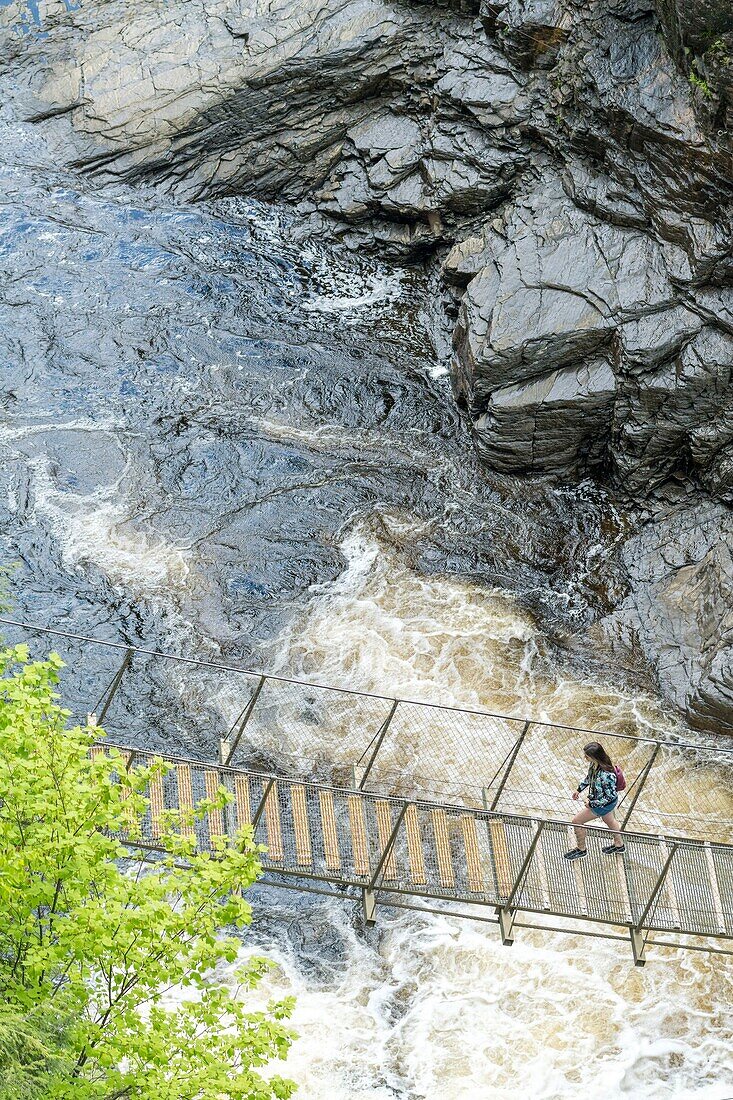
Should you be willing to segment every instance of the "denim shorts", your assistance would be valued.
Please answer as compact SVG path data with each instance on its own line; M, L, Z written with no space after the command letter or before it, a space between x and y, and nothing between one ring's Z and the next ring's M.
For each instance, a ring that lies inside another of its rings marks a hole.
M618 804L618 797L605 806L599 807L589 806L591 812L597 817L602 817L614 811Z

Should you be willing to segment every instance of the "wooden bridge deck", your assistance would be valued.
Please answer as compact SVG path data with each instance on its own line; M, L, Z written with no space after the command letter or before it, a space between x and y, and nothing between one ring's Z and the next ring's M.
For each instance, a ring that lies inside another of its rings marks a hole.
M361 892L367 921L375 920L377 902L409 897L450 902L453 912L474 917L481 906L495 911L504 943L512 943L516 914L523 912L573 919L576 932L593 922L611 926L629 936L638 966L645 962L644 945L652 932L673 935L678 946L691 946L678 938L704 936L710 947L713 941L733 939L733 845L644 833L625 832L626 855L606 856L600 848L611 841L607 829L589 828L587 858L569 864L562 854L576 843L569 823L423 801L405 801L368 792L120 748L135 763L149 762L154 756L167 762L171 771L151 783L144 838L153 846L159 838L163 810L192 807L224 786L232 797L225 809L209 812L192 826L199 849L210 847L214 834L234 836L242 826L253 825L256 841L267 846L262 866L282 884L304 889L316 883L333 884Z

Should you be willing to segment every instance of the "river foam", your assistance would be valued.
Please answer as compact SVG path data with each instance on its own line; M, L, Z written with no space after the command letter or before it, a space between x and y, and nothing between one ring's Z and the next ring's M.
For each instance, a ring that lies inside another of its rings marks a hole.
M314 587L305 613L295 617L284 632L263 650L263 666L319 681L428 702L487 709L499 713L589 728L608 728L619 732L652 733L662 728L672 731L676 725L652 696L635 695L560 671L550 658L534 620L506 590L475 585L461 578L418 575L369 523L357 523L339 543L346 567L334 582ZM387 516L382 518L388 532L418 535L418 524L404 516Z
M161 537L145 531L138 518L139 503L120 490L120 482L103 486L87 494L60 491L54 483L47 464L42 458L31 462L36 512L50 524L62 549L64 565L72 569L78 566L96 567L114 584L123 585L140 595L159 593L182 584L188 573L187 553L184 549L167 544Z
M324 930L341 943L340 965L325 977L304 970L299 951L280 937L253 932L278 967L254 998L253 1008L270 996L296 995L297 1003L292 1023L299 1036L283 1071L299 1081L302 1100L387 1100L514 1100L518 1090L539 1100L583 1100L591 1091L638 1100L725 1100L732 1095L733 1073L729 1050L733 972L717 958L655 949L645 971L635 969L623 944L520 930L513 948L502 947L495 928L453 918L381 911L376 932L363 938L344 904L314 902L298 907L296 921ZM281 919L288 920L284 902Z

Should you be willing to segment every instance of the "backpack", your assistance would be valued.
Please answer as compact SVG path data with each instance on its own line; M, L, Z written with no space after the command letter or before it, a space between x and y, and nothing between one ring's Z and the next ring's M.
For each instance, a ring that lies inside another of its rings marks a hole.
M614 770L616 775L617 783L617 791L621 792L625 790L627 785L626 780L624 774L622 770L619 766L614 766Z

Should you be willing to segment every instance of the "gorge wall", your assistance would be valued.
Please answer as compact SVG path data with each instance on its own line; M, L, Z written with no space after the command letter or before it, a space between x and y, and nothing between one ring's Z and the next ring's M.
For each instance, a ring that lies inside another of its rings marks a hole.
M701 93L710 123L718 132L718 136L730 138L730 133L733 128L733 17L728 0L657 0L657 7L665 32L665 36L671 52L680 66L684 68L691 82Z
M700 728L733 733L733 247L733 155L728 84L731 20L717 0L698 5L677 0L466 0L439 3L372 0L224 0L142 1L133 8L119 0L71 11L52 0L43 15L55 32L32 48L12 37L8 63L23 62L18 107L62 158L105 181L152 181L190 200L240 193L286 202L297 208L305 227L434 267L436 326L446 335L455 396L469 419L478 451L487 467L511 476L549 476L562 482L595 477L638 510L639 524L623 549L629 595L595 628L612 648L640 647L668 697Z

